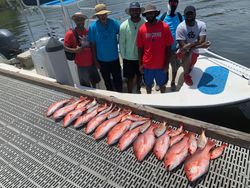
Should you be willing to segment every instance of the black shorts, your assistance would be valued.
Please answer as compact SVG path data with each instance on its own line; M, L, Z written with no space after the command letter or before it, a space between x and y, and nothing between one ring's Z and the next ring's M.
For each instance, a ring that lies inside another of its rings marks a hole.
M121 68L120 63L118 58L117 60L106 62L105 62L98 60L98 63L99 61L101 67L100 70L101 73L105 83L107 90L114 91L113 88L111 77L112 75L114 86L115 86L115 90L119 92L122 92L122 81Z
M139 70L139 61L137 60L131 60L123 59L123 76L126 78L130 79L134 78L135 75L140 76L141 76L141 74Z
M80 84L81 85L89 87L91 87L91 83L99 83L100 81L100 77L96 67L94 66L96 65L90 65L92 66L83 67L77 66L78 70L78 72Z

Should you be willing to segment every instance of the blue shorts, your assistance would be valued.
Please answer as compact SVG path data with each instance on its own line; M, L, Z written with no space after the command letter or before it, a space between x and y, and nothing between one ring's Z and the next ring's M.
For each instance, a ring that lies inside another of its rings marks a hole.
M166 84L168 80L168 73L165 72L164 69L144 69L144 81L146 85L146 86L151 87L152 87L154 80L156 81L156 84L160 86L160 87Z

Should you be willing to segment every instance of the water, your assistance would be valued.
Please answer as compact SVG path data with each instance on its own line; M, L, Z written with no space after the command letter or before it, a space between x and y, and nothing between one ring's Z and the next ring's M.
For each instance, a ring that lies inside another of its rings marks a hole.
M188 5L194 5L197 9L197 18L206 22L208 34L208 40L212 41L211 50L238 63L248 67L250 67L249 59L250 57L249 51L250 47L250 21L250 0L241 0L237 1L233 0L180 0L178 10L182 13L185 6ZM32 37L29 31L24 14L20 15L16 10L0 10L0 28L6 28L15 33L18 39L21 44L22 48L27 49L32 41ZM26 14L31 24L35 41L36 40L43 36L48 32L45 26L41 21L41 17L37 14ZM130 1L123 1L119 0L113 1L107 0L103 0L113 12L112 16L121 19L121 21L127 17L124 11ZM64 29L60 28L64 23L64 21L60 15L62 10L60 8L58 11L54 10L50 10L49 17L57 18L57 23L53 23L55 32L63 37ZM160 10L165 11L166 9L166 1L158 0L153 1ZM94 7L95 1L93 0L86 0L87 6ZM70 9L69 12L72 13L77 9ZM148 1L139 1L145 5ZM92 12L85 12L90 16Z
M250 0L241 0L237 1L233 0L180 0L178 11L182 13L186 5L194 5L197 10L197 18L207 23L207 37L212 43L211 50L225 57L245 66L250 68L250 62L249 64L250 55L249 51L250 47L250 10ZM32 29L32 33L29 31L26 19L25 14L20 14L17 10L4 9L0 11L0 28L7 28L15 34L23 49L28 49L32 40L37 40L41 37L47 35L48 31L43 23L39 14L26 14ZM195 118L244 131L250 132L250 121L245 118L240 111L234 108L225 109L219 109L196 111L192 113L188 111L174 111L174 112ZM124 10L131 1L117 0L104 0L108 7L113 13L111 16L123 21L127 16L124 12ZM63 26L67 22L61 17L62 9L45 11L49 18L57 19L55 23L52 22L54 33L62 37L65 31ZM166 4L167 0L154 0L153 2L161 12L166 11ZM92 0L85 0L85 6L89 7L93 7L96 1ZM75 7L67 10L71 16L76 11ZM89 16L93 15L93 11L84 11ZM150 1L139 1L144 5Z

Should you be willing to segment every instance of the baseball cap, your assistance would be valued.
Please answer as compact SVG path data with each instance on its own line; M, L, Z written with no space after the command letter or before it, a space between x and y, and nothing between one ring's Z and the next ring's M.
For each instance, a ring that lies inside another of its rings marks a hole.
M196 13L196 11L195 7L191 6L187 6L184 10L184 15L185 15L189 12Z

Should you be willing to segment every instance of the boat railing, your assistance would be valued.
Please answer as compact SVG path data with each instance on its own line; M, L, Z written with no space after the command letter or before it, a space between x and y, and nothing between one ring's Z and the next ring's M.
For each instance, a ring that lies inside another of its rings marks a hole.
M26 5L23 0L19 1L20 6L21 4L22 9L22 13L25 13L26 20L29 25L29 20L27 14L28 13L33 14L37 14L42 18L41 21L46 27L49 36L53 36L58 38L63 37L63 36L66 32L68 29L73 27L73 23L71 19L72 10L82 11L92 15L94 10L93 6L97 3L95 2L90 1L82 0L53 0L43 4L41 4L39 0L34 0L36 1L36 5ZM57 11L61 16L59 20L58 17L54 17L54 14L49 14L55 12L53 11ZM59 28L60 30L56 32L55 30ZM82 4L86 2L83 8ZM86 6L85 6L85 5L89 5L92 7ZM36 41L34 38L32 42ZM32 33L31 29L30 32ZM31 28L30 25L29 28Z
M40 6L44 8L60 8L62 6L71 6L77 4L81 1L85 1L83 0L43 0L45 1L39 0L21 0L21 4L22 3L24 7L35 7ZM8 1L10 0L6 0Z
M48 31L49 36L63 37L63 33L64 35L68 29L73 27L73 23L71 19L72 11L73 9L82 12L91 18L94 14L94 6L98 3L105 3L112 12L110 16L117 19L117 20L122 21L128 17L125 14L125 9L129 3L128 1L118 0L114 1L104 0L90 0L92 1L86 0L47 0L49 1L41 0L33 0L32 6L26 3L25 5L24 0L15 0L22 5L23 9L30 10L26 12L35 12L40 15L42 21L46 27ZM62 15L61 19L55 18L51 18L52 15L47 16L48 12L52 12L54 11L60 11ZM153 0L152 3L165 3L165 1L161 0ZM145 6L145 2L143 0L139 0L140 4ZM55 31L55 27L62 29L56 32Z
M199 53L201 54L206 53L212 56L220 59L224 61L219 61L212 58L207 57L208 59L214 63L224 67L238 75L239 75L244 78L248 80L249 80L249 86L250 84L250 70L249 68L239 64L233 61L223 57L215 53L210 50L206 49L199 49Z

